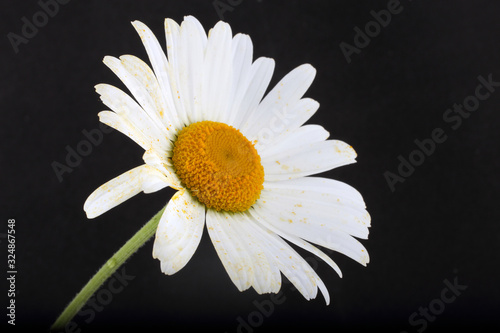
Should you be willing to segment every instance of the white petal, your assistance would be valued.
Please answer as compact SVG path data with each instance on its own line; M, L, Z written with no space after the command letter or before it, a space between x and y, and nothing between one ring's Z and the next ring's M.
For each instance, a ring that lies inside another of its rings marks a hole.
M296 68L286 75L266 96L259 105L257 109L248 119L241 129L247 138L252 138L260 129L270 127L271 120L276 118L276 114L283 113L283 109L291 108L305 93L311 84L317 71L309 64L305 64Z
M258 139L255 145L263 162L269 160L266 162L275 162L274 157L284 151L293 150L299 147L318 142L324 141L329 137L329 133L320 125L305 125L285 135L280 136L281 139L273 140L271 144L267 144L263 145L266 141L265 137Z
M202 116L204 120L216 121L226 123L229 118L228 112L229 100L228 96L230 95L231 91L233 74L232 73L233 66L232 61L232 34L230 26L224 22L220 21L209 31L202 74L203 77L201 98Z
M283 194L292 193L304 195L305 197L331 204L339 204L361 209L366 208L362 195L353 187L345 183L333 179L317 177L304 177L290 180L275 182L265 182L264 187L275 192L279 191Z
M317 282L321 281L317 275L307 262L289 245L282 239L273 232L259 224L261 228L255 228L259 233L259 238L266 246L272 257L274 257L275 263L280 270L292 283L307 300L315 298L317 293ZM260 217L255 215L252 213L255 219L260 222Z
M123 61L119 59L110 56L106 56L103 61L120 79L124 83L140 105L142 109L155 127L161 135L161 140L167 141L168 132L173 133L173 127L169 124L165 127L162 120L161 115L164 111L160 101L163 101L160 93L153 95L148 91L146 87L152 87L154 92L154 86L157 82L152 73L150 73L144 68L148 66L136 58L131 56L122 57ZM173 139L173 134L169 135ZM166 128L171 130L167 132Z
M207 214L207 227L214 246L233 283L241 290L246 290L251 284L259 292L277 292L281 284L276 267L282 272L308 300L316 297L318 285L325 294L325 300L329 303L329 296L322 281L302 257L278 236L257 222L260 217L250 216L248 212L242 214L235 218L235 214L231 214L209 210ZM314 252L320 254L319 250Z
M248 139L252 142L256 142L255 147L260 150L266 150L266 154L269 147L276 151L276 146L278 145L288 138L288 136L300 130L302 125L316 112L319 107L319 103L309 98L304 98L287 108L282 108L279 113L276 108L271 111L275 113L272 118L271 118L267 127L263 127L252 137ZM322 131L328 133L323 128ZM327 135L325 139L329 136Z
M167 155L163 154L159 155L154 150L150 149L145 152L143 156L143 159L145 163L159 170L165 174L172 188L179 190L182 188L181 182L176 173Z
M330 170L345 165L355 163L356 154L353 148L342 141L334 140L330 140L309 144L300 145L266 158L266 161L261 161L265 171L265 181L277 181L302 177Z
M182 110L180 113L185 124L201 121L201 113L200 100L202 79L201 75L203 68L204 54L207 38L202 26L194 17L190 16L185 18L180 27L177 23L170 19L165 19L165 27L167 42L167 48L169 64L170 82L174 95L174 101L178 110Z
M232 54L233 58L233 68L232 91L230 95L229 110L229 116L227 120L227 124L234 125L234 121L239 113L240 105L245 94L248 88L249 83L248 81L250 70L252 65L253 45L249 36L244 34L237 34L233 39L232 47L233 46Z
M182 269L192 257L198 246L202 236L205 218L205 207L189 194L188 190L182 189L176 193L168 203L159 223L156 234L153 250L153 257L159 259L161 263L161 269L163 273L170 275L175 273Z
M238 288L241 291L253 286L259 294L279 291L281 284L281 277L280 272L275 262L275 258L271 254L267 245L262 242L261 235L262 231L261 227L256 225L252 217L247 213L237 213L217 212L210 209L207 214L207 228L215 248L228 274L233 282Z
M165 138L165 134L159 129L157 125L133 99L128 95L116 87L106 84L99 84L95 86L96 91L100 96L102 102L110 108L126 121L130 127L133 127L137 132L141 134L142 139L146 141L146 145L148 148L154 148L163 152L167 151L170 147Z
M180 83L179 75L182 71L186 72L185 68L180 68L179 62L182 61L182 56L179 51L183 45L180 41L180 33L179 25L174 21L170 19L165 19L165 30L167 46L168 64L168 75L170 87L172 92L173 100L178 116L183 124L189 124L190 122L184 104L185 99L181 97L183 92Z
M322 203L308 197L311 192L296 194L285 195L264 189L254 207L259 210L259 214L267 216L266 221L279 229L308 241L341 253L355 260L365 266L369 261L368 253L361 243L349 234L357 232L355 227L366 228L359 225L356 219L370 219L366 211L357 211L341 206Z
M154 72L160 86L166 107L165 114L166 120L172 124L177 130L183 127L183 124L175 108L175 105L173 100L174 96L169 83L168 71L169 65L165 54L156 38L149 28L140 21L134 21L132 24L140 36L149 58Z
M326 254L314 246L299 237L290 234L283 230L277 228L272 225L265 220L265 216L260 214L258 209L253 209L249 212L257 218L260 224L271 231L275 233L284 239L298 246L315 255L320 258L336 271L339 277L343 277L341 271L337 264Z
M244 128L248 128L249 124L245 125L257 108L262 99L272 77L275 65L274 59L262 57L256 60L251 66L247 74L242 73L238 87L238 91L235 98L235 105L232 109L236 114L231 124L236 128L240 129L245 136L248 138L250 137L244 132Z
M101 111L98 115L101 122L119 131L129 137L139 145L145 150L150 149L150 140L141 133L143 132L140 131L126 119L122 117L114 112L105 110L106 111Z
M109 181L98 188L89 196L84 205L84 209L88 218L94 218L109 210L142 191L149 193L157 191L165 187L170 185L165 175L156 169L148 165L142 165L131 170Z
M142 60L132 55L124 55L120 57L121 64L125 70L129 72L135 79L141 89L135 88L136 92L131 92L139 102L143 108L160 127L167 139L173 140L175 136L175 130L170 122L165 116L167 106L163 97L161 89L157 80L151 68ZM132 85L134 80L129 79ZM123 79L121 80L128 86Z
M254 220L248 212L243 213L237 213L230 216L233 220L237 231L243 245L249 254L251 265L251 272L253 275L253 280L252 285L258 294L269 293L277 293L281 286L281 274L274 262L274 258L270 254L267 247L261 242L257 228L261 228L256 225Z
M235 229L233 219L230 218L229 214L225 214L209 209L207 212L206 222L209 235L220 259L228 274L232 281L240 291L246 290L252 285L254 276L252 273L252 266L250 256Z

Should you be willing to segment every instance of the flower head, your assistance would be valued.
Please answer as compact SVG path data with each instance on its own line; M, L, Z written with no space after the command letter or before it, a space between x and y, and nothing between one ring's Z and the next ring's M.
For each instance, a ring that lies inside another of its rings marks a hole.
M227 23L219 22L207 34L195 17L187 16L180 26L169 18L165 22L167 56L149 28L139 21L132 22L145 46L152 68L135 56L105 57L104 62L123 82L134 98L112 85L100 84L95 87L104 104L112 110L99 112L99 120L128 136L144 149L144 164L125 173L101 186L90 195L84 206L88 218L94 218L141 192L150 193L169 186L179 191L168 202L157 229L152 255L161 261L161 270L166 274L174 274L186 265L196 250L206 222L209 235L221 261L234 284L242 291L252 286L258 293L279 292L282 272L307 299L315 298L319 287L328 303L329 297L325 285L311 267L288 243L301 247L324 260L341 276L340 270L331 258L311 243L342 253L364 265L369 261L367 250L354 237L367 239L370 220L362 196L352 187L339 181L311 176L340 166L354 163L356 155L352 147L338 140L327 140L330 134L319 125L303 125L319 108L317 101L302 97L314 79L315 69L308 64L297 67L288 74L264 97L274 69L274 60L262 57L252 61L253 46L249 36L242 34L233 35Z

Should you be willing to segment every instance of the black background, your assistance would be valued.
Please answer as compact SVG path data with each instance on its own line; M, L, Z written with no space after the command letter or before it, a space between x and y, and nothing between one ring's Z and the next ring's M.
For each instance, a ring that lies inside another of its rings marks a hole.
M480 75L500 82L500 2L490 1L445 1L401 0L402 11L348 63L338 45L342 42L353 44L355 27L363 28L373 18L369 11L386 9L388 1L296 1L244 0L222 15L235 32L250 34L254 44L254 57L267 56L277 60L272 85L296 66L308 62L317 69L317 77L306 95L320 102L320 110L309 122L323 125L335 139L346 141L357 150L359 163L328 172L324 175L349 183L362 192L373 221L369 239L363 242L371 255L371 263L365 268L340 254L331 254L345 275L341 280L324 262L313 261L333 300L327 307L321 296L308 302L286 282L282 288L284 303L274 305L269 314L257 315L257 304L269 303L270 295L257 295L255 291L238 292L220 263L206 232L195 255L185 268L173 276L162 275L158 261L151 257L151 240L124 265L127 274L136 277L87 324L82 316L75 319L82 332L125 327L176 331L199 328L236 333L240 319L252 323L251 331L263 332L294 328L328 332L352 332L376 329L395 332L438 332L459 328L477 328L495 323L499 306L498 268L499 256L498 168L500 91L493 92L456 130L442 119L446 110L474 93ZM163 19L168 17L180 22L184 15L195 15L207 30L220 19L212 1L73 1L59 7L59 12L15 53L7 34L22 34L23 16L30 20L41 8L37 1L1 1L1 144L2 234L7 232L7 219L16 218L17 307L16 328L47 330L63 308L103 263L170 199L172 189L138 196L94 220L87 220L82 207L87 196L104 182L142 163L142 149L117 131L104 135L102 143L59 181L51 165L55 161L65 164L66 146L74 148L85 138L81 131L99 128L97 113L104 109L93 86L105 82L126 89L101 61L105 55L133 54L148 61L140 39L129 22L137 19L147 24L164 44ZM442 128L448 138L402 183L397 183L392 193L383 175L387 171L397 173L399 155L406 158L417 148L413 140L429 138L434 128ZM447 279L468 287L432 321L411 326L408 318L421 307L437 306ZM7 286L2 278L1 301L2 327L12 327L6 324ZM6 271L7 239L1 238L1 268Z

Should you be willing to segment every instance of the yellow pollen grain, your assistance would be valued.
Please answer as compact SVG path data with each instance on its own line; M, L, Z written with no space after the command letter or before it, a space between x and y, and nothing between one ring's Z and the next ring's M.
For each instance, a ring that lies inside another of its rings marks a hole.
M260 196L261 190L263 189L264 173L260 158L253 144L236 129L226 124L209 121L203 121L189 125L180 131L174 144L172 160L175 170L185 187L189 189L190 193L208 208L234 212L242 212L250 208Z

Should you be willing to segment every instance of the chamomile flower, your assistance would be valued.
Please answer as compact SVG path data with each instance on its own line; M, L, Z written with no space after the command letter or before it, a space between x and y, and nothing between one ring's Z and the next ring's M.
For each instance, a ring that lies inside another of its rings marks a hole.
M121 80L132 95L106 83L97 85L96 89L103 103L112 110L99 112L100 121L127 135L144 149L143 164L107 182L92 193L83 206L89 218L94 218L141 192L151 193L169 186L179 191L168 201L158 225L152 255L160 260L162 273L174 274L186 265L198 247L205 225L218 255L231 280L241 292L252 287L259 293L277 293L282 285L281 272L308 299L315 298L319 288L329 304L328 291L318 275L290 244L305 249L323 260L341 276L341 272L331 258L313 244L342 253L365 266L369 260L368 252L356 238L367 239L370 219L360 192L345 183L312 175L355 162L356 154L352 147L338 140L327 140L330 134L320 125L303 124L317 111L319 103L303 96L315 78L315 69L309 64L301 65L290 72L264 97L274 69L274 59L262 57L252 61L253 46L249 36L242 34L233 35L228 23L219 22L206 34L198 20L188 15L180 26L170 18L165 21L166 54L149 28L138 20L132 23L139 34L147 52L152 68L135 56L105 57L104 62Z

